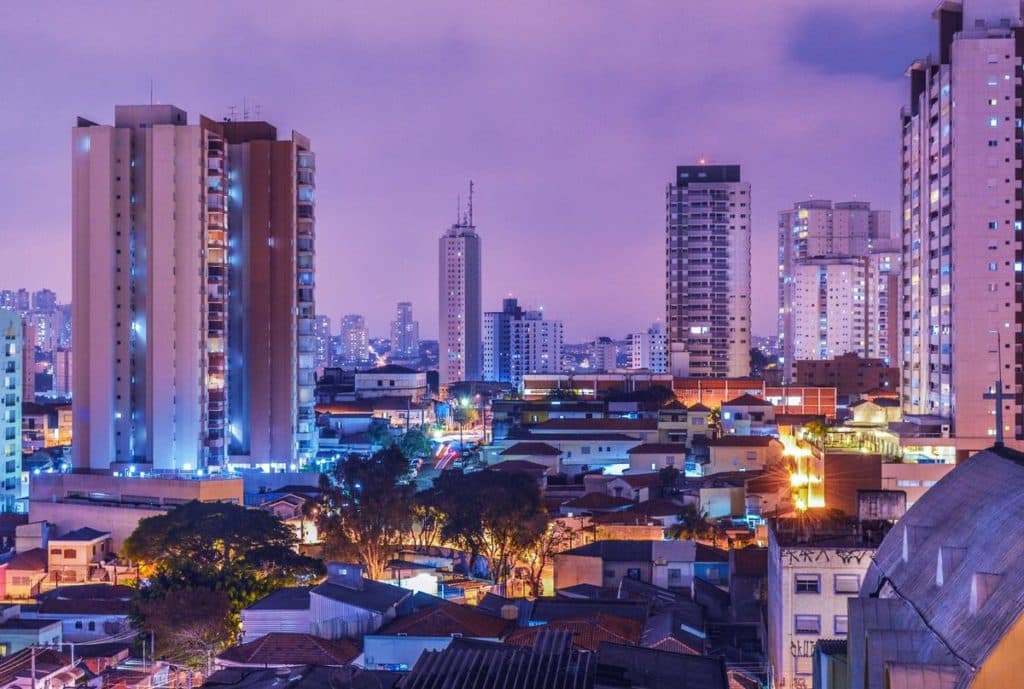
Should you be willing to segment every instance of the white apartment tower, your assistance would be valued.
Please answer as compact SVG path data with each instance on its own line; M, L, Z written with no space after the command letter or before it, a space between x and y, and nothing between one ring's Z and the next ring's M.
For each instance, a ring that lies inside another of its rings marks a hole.
M823 360L853 352L864 358L868 350L867 315L867 262L865 258L845 257L800 259L794 265L791 284L793 293L791 310L793 325L790 350L796 360Z
M473 223L472 210L472 184L469 209L462 219L451 226L439 239L439 383L445 385L459 381L480 379L482 370L481 352L482 332L481 255L481 240Z
M419 357L419 323L413 319L413 308L411 302L398 302L396 309L396 318L391 324L391 352L394 357L408 359Z
M1024 244L1022 230L1022 151L1024 26L1019 2L1002 0L969 0L942 3L933 15L939 26L938 57L914 62L908 70L911 102L901 112L902 140L902 396L905 414L941 418L955 437L957 450L962 453L991 446L996 434L992 394L998 377L1003 381L1003 430L1007 444L1021 447L1024 438L1021 312L1024 307Z
M795 203L793 208L780 211L778 227L779 275L778 295L779 307L779 330L782 346L784 380L791 381L795 371L795 361L802 358L832 358L828 356L807 357L808 343L804 340L802 351L797 351L797 329L804 333L818 328L819 322L797 324L798 314L795 307L796 293L797 267L802 261L829 257L843 259L866 258L872 250L895 248L890 235L891 220L889 211L871 209L870 203L857 201L833 203L829 200L815 199ZM872 313L866 313L865 318L872 318ZM810 316L817 322L817 313Z
M740 165L702 165L677 167L675 181L668 185L666 196L666 321L670 349L682 348L689 360L689 375L696 377L744 377L750 374L751 316L751 185L741 180Z
M277 141L275 128L263 122L217 122L204 118L191 126L184 111L170 105L116 106L114 125L102 125L80 118L72 133L72 219L74 346L73 351L74 426L73 463L76 468L100 469L139 463L160 471L222 465L230 455L244 461L288 463L313 458L316 450L313 404L314 366L313 318L314 162L308 139L294 132L289 140Z
M633 369L641 369L650 371L654 373L668 373L668 351L667 334L663 324L655 323L645 331L630 333L627 337L628 368Z

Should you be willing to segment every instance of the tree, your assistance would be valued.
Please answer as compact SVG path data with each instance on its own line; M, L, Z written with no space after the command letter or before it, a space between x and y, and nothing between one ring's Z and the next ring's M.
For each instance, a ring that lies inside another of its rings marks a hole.
M428 456L431 452L431 443L421 428L410 428L398 438L397 445L407 459L414 459L420 457Z
M317 521L325 553L332 558L358 561L364 565L370 578L377 579L382 576L395 548L409 530L412 514L411 508L416 488L404 480L408 471L408 460L398 447L392 445L369 456L351 455L346 461L337 463L332 475L321 477L320 513Z
M721 411L721 407L713 407L709 415L708 425L712 433L712 438L717 438L722 436Z
M828 430L827 424L823 421L819 419L814 419L805 424L804 429L808 439L814 444L819 447L823 446L825 441Z
M158 598L138 600L136 608L138 620L145 631L153 635L157 655L194 668L205 667L209 657L219 652L233 640L234 633L230 600L224 592L199 588L171 591Z
M411 506L411 518L409 526L409 536L411 545L418 548L426 548L437 545L440 541L441 530L444 514L428 500L427 493L420 493L415 496Z
M482 555L487 558L493 579L498 583L504 583L515 560L527 549L533 546L547 529L548 519L536 480L525 474L510 474L488 470L466 473L454 470L445 472L435 480L433 487L424 498L445 516L441 534L443 541L454 543L472 555Z
M677 523L672 525L666 530L666 534L670 539L683 540L701 540L715 535L714 525L709 521L707 513L700 511L699 507L693 504L686 504L677 517Z
M525 565L527 572L527 583L530 589L530 596L537 597L544 595L543 584L543 573L546 567L554 561L555 555L571 547L572 529L562 521L551 521L542 535L529 547L524 550L520 557L520 561Z
M659 470L659 480L663 489L670 489L675 488L681 472L675 466L666 466Z

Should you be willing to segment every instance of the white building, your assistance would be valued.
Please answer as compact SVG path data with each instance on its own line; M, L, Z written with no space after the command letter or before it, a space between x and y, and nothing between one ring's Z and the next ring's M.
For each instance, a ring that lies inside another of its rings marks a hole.
M313 399L315 350L312 338L315 163L309 140L294 131L289 139L277 140L276 128L264 122L219 122L204 118L190 126L185 112L170 105L116 106L114 125L102 125L80 118L72 133L72 226L74 338L73 387L75 391L73 462L76 468L106 469L112 464L143 463L157 469L179 469L224 463L229 453L253 461L301 461L315 455Z
M867 357L880 359L890 366L897 366L900 359L899 344L899 313L901 298L900 289L901 256L898 250L873 249L868 255L866 280L867 284Z
M792 278L792 338L785 340L794 360L815 360L830 359L852 351L863 357L867 355L867 302L866 259L847 257L801 259L795 263Z
M648 370L654 373L666 373L668 369L668 347L667 334L664 326L659 323L655 323L645 331L632 333L627 336L627 343L629 363L627 368Z
M779 332L781 338L785 380L792 381L795 371L795 361L802 358L796 351L795 339L800 315L795 306L797 287L797 266L808 259L829 257L866 258L873 249L892 249L894 243L891 237L891 220L889 211L871 209L870 203L854 201L834 203L819 199L797 202L792 209L780 210L778 227L779 247ZM805 332L810 326L805 323L802 328Z
M563 323L559 320L544 320L542 310L524 311L522 317L510 320L510 382L520 389L525 374L556 373L561 372L561 358L563 339Z
M319 368L331 365L331 321L330 317L322 314L316 316L314 320L314 334L316 350L316 366Z
M940 36L938 56L914 62L909 69L910 103L901 110L902 146L902 378L901 396L906 414L941 418L951 429L961 454L990 446L996 433L992 399L984 399L1001 375L1004 388L1004 431L1007 443L1019 447L1024 436L1024 372L1017 352L1024 344L1019 315L1024 305L1024 271L1022 265L1024 210L1020 196L1020 121L1024 116L1021 98L1022 21L1020 3L967 0L961 4L945 3L935 12Z
M420 402L428 393L426 372L411 369L393 364L389 364L364 371L359 371L354 374L354 391L357 399L370 399L384 397L408 397L413 402Z
M342 347L341 355L344 366L356 366L370 361L369 344L369 333L363 316L358 314L349 314L342 317L340 329L340 335Z
M606 336L602 336L595 339L593 343L593 354L590 368L595 371L612 372L617 369L617 346L614 340Z
M0 459L3 463L0 467L2 504L0 510L11 511L17 498L21 497L20 479L22 460L22 345L22 322L18 312L8 309L0 309L0 380L3 386L0 395Z
M439 240L439 380L441 385L464 380L477 380L481 375L482 304L481 289L481 241L473 222L471 202L466 216L451 226Z
M398 302L396 309L396 318L391 324L391 336L390 340L392 356L396 358L412 359L419 357L419 323L413 319L412 302Z
M740 165L677 166L675 181L668 185L666 197L666 320L669 343L683 345L688 361L689 375L696 377L744 377L750 374L751 312L751 191L749 182L741 181Z
M848 632L847 599L857 596L877 545L870 545L857 536L855 527L847 528L845 534L830 536L820 531L806 538L801 535L805 529L791 524L791 520L783 520L769 528L767 596L767 629L768 657L776 687L810 687L812 683L812 661L816 642L823 638L846 639Z

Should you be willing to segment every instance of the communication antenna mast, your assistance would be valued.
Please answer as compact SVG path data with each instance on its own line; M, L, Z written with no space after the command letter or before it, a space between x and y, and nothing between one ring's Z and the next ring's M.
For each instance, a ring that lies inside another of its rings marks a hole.
M473 227L473 200L474 182L470 179L469 186L468 215L468 225Z
M229 121L234 121L237 119L238 109L237 105L229 105L228 108L228 115L226 119Z
M457 194L457 200L456 225L460 224L462 220L461 194Z

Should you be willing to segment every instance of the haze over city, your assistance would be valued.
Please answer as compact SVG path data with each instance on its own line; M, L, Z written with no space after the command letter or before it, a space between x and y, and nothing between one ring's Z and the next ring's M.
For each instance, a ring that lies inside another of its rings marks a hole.
M698 2L679 3L516 3L500 8L457 3L358 6L321 3L253 8L250 4L184 2L143 7L127 1L101 4L7 3L0 10L0 80L3 84L0 201L6 284L70 294L70 185L67 132L77 115L109 122L112 103L148 103L152 99L219 119L230 114L273 121L283 134L293 127L312 138L318 151L317 311L339 320L342 313L363 313L373 336L385 335L397 300L413 300L424 337L436 337L436 237L455 220L458 196L475 180L476 221L483 244L483 308L495 309L509 292L565 322L567 342L621 334L664 318L664 191L677 165L697 162L740 163L753 188L754 334L774 334L776 323L776 213L805 197L870 200L877 209L898 209L898 106L905 101L905 66L935 50L929 2Z

